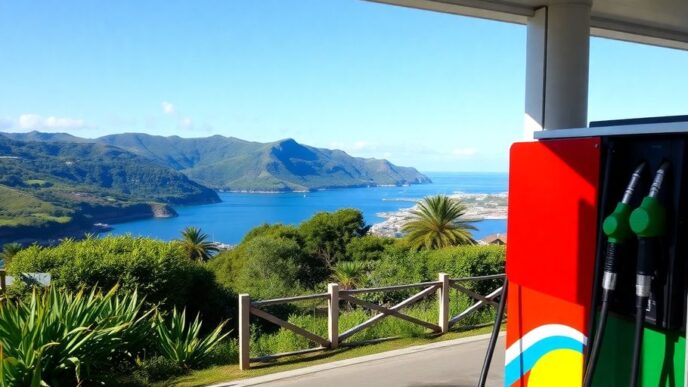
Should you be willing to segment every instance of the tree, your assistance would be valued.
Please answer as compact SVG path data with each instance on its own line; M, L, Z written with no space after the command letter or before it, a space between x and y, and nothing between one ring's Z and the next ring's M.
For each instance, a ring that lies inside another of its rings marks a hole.
M235 276L235 285L238 292L250 294L253 299L266 299L302 293L302 287L299 281L300 261L302 253L300 246L292 240L263 235L254 238L247 242L243 249L245 261Z
M402 229L406 234L407 239L411 245L417 249L436 249L450 246L475 244L471 231L476 229L471 223L463 220L466 212L466 207L460 200L451 198L445 195L437 195L424 198L418 205L417 208L412 210L410 219L405 223Z
M349 261L341 261L335 266L332 277L344 290L353 289L360 286L363 282L364 277L366 273L366 266L363 262Z
M347 260L360 261L379 261L384 255L386 249L394 244L395 240L391 238L383 237L372 235L367 235L360 237L351 239L346 246L346 254Z
M212 242L207 241L208 237L207 234L203 233L199 228L188 226L182 232L182 237L180 240L181 246L188 255L190 259L200 261L208 261L212 256L212 254L218 252L219 250L216 245Z
M299 227L305 242L305 249L309 255L316 257L320 260L326 268L331 268L335 266L337 262L346 258L346 245L354 238L362 236L366 234L368 229L365 225L364 219L362 214L359 210L353 209L341 209L335 212L321 212L316 214L310 219L302 223Z
M22 250L22 245L17 243L10 243L4 245L2 252L0 254L0 260L4 261L5 266L9 265L13 257Z

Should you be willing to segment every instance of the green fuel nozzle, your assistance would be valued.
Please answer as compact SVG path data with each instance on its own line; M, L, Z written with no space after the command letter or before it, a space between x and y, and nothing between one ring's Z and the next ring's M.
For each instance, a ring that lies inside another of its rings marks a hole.
M632 232L636 234L638 238L652 238L661 236L664 234L666 223L666 213L664 208L659 201L657 197L661 189L665 176L670 164L666 160L657 171L648 195L643 200L640 206L633 211L629 219Z
M598 357L602 344L609 308L611 296L616 287L618 264L617 250L619 245L627 241L633 235L629 222L632 211L630 204L643 172L646 167L646 162L642 162L634 170L621 201L617 204L613 212L605 218L602 228L608 240L606 254L604 260L604 270L602 280L602 299L600 312L597 324L586 366L583 386L591 387Z
M641 363L640 357L643 339L643 328L647 306L650 295L655 266L656 257L660 254L659 238L664 234L666 227L666 211L657 198L670 165L669 161L664 161L656 173L648 196L643 199L640 206L631 213L630 219L630 229L638 236L638 251L636 271L636 315L634 331L634 341L630 379L631 387L638 386Z
M654 261L653 257L656 253L657 239L664 234L666 227L666 212L664 208L657 198L660 191L666 174L670 165L666 160L657 171L648 195L642 200L641 205L632 212L630 218L630 229L637 235L639 243L638 248L638 258L636 272L639 276L651 276L654 270ZM647 290L641 292L638 288L638 297L642 292L644 297L649 296L649 286Z
M646 167L646 162L641 162L635 169L627 186L622 199L616 206L613 212L605 218L602 227L608 241L607 249L604 262L604 274L602 287L604 291L602 296L606 300L609 296L608 291L613 291L616 286L616 274L618 270L617 247L627 241L633 234L629 222L632 213L632 209L630 205L635 191L640 181L643 172Z
M635 169L628 184L623 197L614 210L603 222L603 230L609 242L619 244L624 242L631 237L632 233L629 223L629 219L632 211L630 204L634 193L641 178L642 173L646 166L646 162L642 162Z

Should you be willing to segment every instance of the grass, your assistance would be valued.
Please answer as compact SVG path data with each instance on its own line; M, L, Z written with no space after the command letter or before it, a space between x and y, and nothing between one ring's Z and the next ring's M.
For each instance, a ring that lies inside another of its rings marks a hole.
M396 339L372 344L350 347L343 347L336 350L319 352L280 358L271 363L253 363L251 370L241 371L236 364L214 367L193 372L181 377L157 384L157 386L168 386L189 387L200 386L254 377L316 365L394 350L412 346L421 345L489 333L493 330L491 326L467 330L453 331L441 336L431 335Z

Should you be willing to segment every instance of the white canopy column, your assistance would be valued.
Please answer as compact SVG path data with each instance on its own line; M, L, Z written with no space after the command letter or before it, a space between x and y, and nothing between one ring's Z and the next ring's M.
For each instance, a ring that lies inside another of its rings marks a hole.
M590 21L591 5L589 1L576 2L555 2L535 10L534 15L528 18L527 27L526 86L525 129L528 134L538 130L548 130L587 127Z

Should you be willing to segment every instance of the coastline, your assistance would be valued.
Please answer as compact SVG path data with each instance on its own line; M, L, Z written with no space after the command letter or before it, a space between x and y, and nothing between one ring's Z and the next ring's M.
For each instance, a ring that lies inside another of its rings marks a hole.
M456 193L448 196L452 198L462 200L467 207L467 209L464 220L474 222L485 220L503 220L507 219L507 206L508 194L507 192L493 194L477 193ZM377 216L386 220L372 225L370 230L371 234L381 236L397 238L403 236L402 227L412 215L410 212L417 208L417 203L422 199L386 199L390 201L413 202L414 206L394 211L376 213Z

